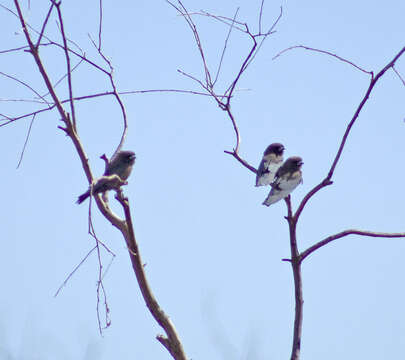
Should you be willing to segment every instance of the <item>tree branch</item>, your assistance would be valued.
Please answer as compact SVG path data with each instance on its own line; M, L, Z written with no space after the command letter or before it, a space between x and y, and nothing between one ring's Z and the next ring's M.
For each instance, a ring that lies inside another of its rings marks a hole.
M349 229L339 233L329 236L310 247L304 251L300 255L300 260L301 262L312 253L317 250L333 241L338 239L344 237L351 235L355 235L372 237L383 238L400 238L405 237L405 233L387 233L377 232L365 231L353 229Z
M290 249L291 255L291 259L286 260L290 262L292 267L294 283L295 312L295 315L293 331L293 339L291 355L291 360L298 360L300 357L300 353L303 318L303 300L302 279L300 255L297 244L296 231L296 220L292 214L291 198L288 195L285 199L288 211L288 216L286 217L289 227Z
M166 333L167 337L161 335L157 336L157 340L162 343L175 360L187 360L181 341L173 324L169 318L160 307L151 289L146 277L143 264L135 236L128 199L124 198L121 191L118 191L116 197L123 207L125 215L125 230L123 231L132 265L134 271L143 297L146 305L154 318Z
M65 34L63 20L61 11L60 6L61 2L56 2L52 0L52 3L55 4L57 11L60 24L60 29L62 37L65 55L67 70L68 85L69 93L69 100L70 104L73 127L76 133L77 132L76 121L73 92L72 83L72 72L70 62L70 58L67 43L67 39Z
M52 98L54 102L54 105L57 109L66 127L58 127L64 130L71 139L79 156L88 181L91 185L93 181L93 176L89 165L88 160L82 145L76 132L72 125L69 115L65 111L53 87L49 77L42 63L39 53L39 49L36 49L27 28L18 0L14 0L14 2L17 12L28 46L40 73ZM124 222L108 208L98 195L95 198L98 207L102 214L109 220L111 224L119 229L122 229ZM34 112L33 115L39 112Z
M321 189L331 184L331 179L334 173L336 167L343 151L345 144L350 133L352 127L356 121L360 113L367 101L373 89L380 78L384 75L386 71L394 66L396 61L398 60L405 51L405 47L403 47L387 65L374 77L373 73L371 71L371 78L370 83L364 96L356 110L353 116L346 129L341 141L336 155L329 171L326 177L307 194L301 202L295 214L296 221L298 219L306 204L312 196L316 194Z
M357 65L353 62L346 59L328 51L323 50L310 47L302 45L295 45L297 46L292 46L283 50L276 55L277 56L274 56L272 60L274 60L281 56L283 54L294 49L303 49L319 53L328 55L333 57L356 68L358 70L367 74L372 75L372 72L368 71Z
M237 84L259 50L265 39L272 33L274 28L282 16L282 7L280 14L275 21L268 32L261 34L261 20L263 12L263 2L261 6L259 21L259 34L253 34L246 23L236 21L237 11L232 19L222 16L213 15L206 12L197 13L195 14L211 17L230 26L221 56L214 82L211 81L212 77L210 73L206 58L200 39L197 27L188 11L180 1L178 1L179 7L168 0L168 3L175 8L186 21L191 30L202 61L205 75L205 80L203 81L191 75L179 70L179 72L197 82L208 94L214 98L220 109L226 112L232 124L235 135L235 145L233 151L223 151L231 155L243 165L251 171L255 173L258 171L254 167L250 165L243 159L239 156L240 136L238 126L231 110L231 100ZM247 34L252 41L252 45L247 55L243 59L242 63L235 77L222 97L215 93L214 87L223 62L224 55L228 42L231 30L235 28ZM256 38L263 38L258 48ZM237 24L244 27L242 28L238 27L234 25Z

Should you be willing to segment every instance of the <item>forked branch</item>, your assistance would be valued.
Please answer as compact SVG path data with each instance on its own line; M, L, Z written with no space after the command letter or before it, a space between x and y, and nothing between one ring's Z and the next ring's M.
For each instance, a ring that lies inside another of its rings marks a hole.
M393 68L397 60L403 55L405 51L405 47L403 47L387 65L374 76L373 72L370 73L371 75L370 83L363 98L357 108L351 120L348 124L342 138L336 155L333 161L327 176L306 195L301 202L294 216L298 220L299 217L305 206L311 197L317 193L318 191L332 183L331 179L332 179L335 169L340 159L345 145L351 130L365 104L366 104L372 91L379 80L389 69Z
M172 323L169 318L160 307L153 294L147 281L134 232L128 200L124 198L120 188L117 192L117 198L123 207L125 216L125 220L120 218L111 211L107 203L105 203L99 194L94 197L100 212L110 221L112 225L118 228L124 236L133 267L142 295L149 310L155 319L164 330L166 334L165 336L159 335L157 338L167 349L174 359L179 360L186 360L186 356L183 349L180 339ZM14 0L17 11L25 36L30 51L40 72L53 101L51 108L56 107L65 127L59 126L71 139L78 153L88 180L91 185L93 181L93 177L88 163L87 158L77 133L75 124L71 119L71 114L65 111L63 103L57 95L54 87L44 67L39 54L39 46L34 45L32 40L22 13L20 7L18 0ZM113 77L113 68L111 63L101 51L101 28L99 31L99 46L95 45L100 55L108 65L110 71L102 71L109 76L112 90L108 95L113 95L117 100L121 108L124 121L124 129L118 149L122 146L125 137L127 126L127 122L125 108L123 103L116 88ZM60 25L60 30L64 44L65 58L67 65L69 92L69 99L65 101L71 105L71 112L74 113L74 101L72 87L69 51L63 25L62 16L60 10L60 2L53 1L53 5L57 8ZM98 299L104 296L105 302L105 293L102 282L102 274L100 265L98 288ZM106 320L106 325L109 326L108 311L107 303L105 304ZM40 36L45 37L43 33L46 23L43 24ZM96 238L97 244L96 248L99 252L99 242ZM89 207L89 216L91 216L91 207ZM47 15L45 22L48 21L49 15ZM99 260L101 254L98 252ZM99 300L96 306L99 307Z

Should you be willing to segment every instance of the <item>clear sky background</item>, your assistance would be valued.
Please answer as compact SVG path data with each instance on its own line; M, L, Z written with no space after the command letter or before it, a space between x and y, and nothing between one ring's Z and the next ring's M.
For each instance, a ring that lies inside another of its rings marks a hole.
M290 355L294 312L292 271L289 264L280 260L290 256L285 202L280 202L268 208L261 205L269 189L254 187L254 175L223 151L234 147L234 134L230 121L213 100L201 96L167 93L129 95L124 98L129 120L129 134L124 148L134 150L138 157L125 194L130 198L137 238L150 284L159 302L175 324L190 359L287 359ZM124 242L117 231L94 211L96 234L117 254L104 280L112 324L100 337L96 318L96 286L98 268L95 254L90 257L55 299L54 293L74 267L95 244L88 234L88 205L75 205L76 197L87 189L87 182L70 140L56 127L61 124L56 110L36 117L21 166L16 168L29 126L27 118L0 128L0 151L2 159L1 255L0 268L0 359L19 360L169 359L169 354L154 337L162 332L147 311L136 283ZM239 84L233 100L233 111L242 133L241 156L257 167L265 147L276 140L286 146L286 156L299 155L304 159L303 182L292 195L294 209L305 194L327 174L347 124L367 89L369 76L326 55L294 50L273 61L273 57L286 47L301 44L335 52L368 70L379 71L405 45L405 1L266 1L263 24L270 26L283 6L283 18ZM404 273L405 239L378 239L350 236L332 243L310 256L303 265L304 317L301 359L392 359L401 357L405 346ZM374 90L351 133L334 177L334 185L322 190L308 203L298 226L298 242L301 250L330 235L349 228L393 232L404 231L405 87L394 73L389 70ZM191 33L184 21L166 1L104 1L103 50L113 63L118 90L169 89L200 89L194 83L177 72L178 68L201 78L202 66ZM122 128L121 113L111 97L77 103L78 130L95 175L102 174L104 163L98 157L105 152L109 157L117 146ZM70 38L100 65L87 34L97 37L98 1L63 1L65 28ZM256 30L260 1L206 1L184 1L190 11L202 10L231 17L240 6L238 18ZM28 82L42 94L47 92L29 53L0 53L0 70ZM211 70L217 67L228 28L211 20L196 18ZM218 87L227 87L250 47L249 39L236 31L231 36ZM108 81L83 63L73 74L76 96L109 90ZM0 8L1 50L26 44L16 17ZM46 47L40 51L54 83L66 72L63 53ZM39 29L49 6L44 0L22 3L28 22ZM0 99L32 97L31 91L2 76L0 80ZM37 105L0 101L1 113L13 116L35 109ZM53 17L47 35L60 41ZM405 76L405 58L398 61L397 70ZM60 97L66 97L66 86L58 86ZM14 9L12 0L0 3ZM105 267L111 259L104 253Z

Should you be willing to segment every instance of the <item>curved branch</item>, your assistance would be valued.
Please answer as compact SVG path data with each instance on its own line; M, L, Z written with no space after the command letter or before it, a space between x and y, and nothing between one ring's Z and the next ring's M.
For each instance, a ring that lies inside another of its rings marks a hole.
M298 220L299 217L309 199L314 195L320 190L325 187L331 184L331 179L333 175L338 162L339 161L348 137L352 127L356 121L360 113L367 101L374 87L379 80L385 73L386 71L394 66L396 61L402 56L405 51L405 47L403 47L387 65L374 77L372 72L370 83L366 92L347 127L345 132L342 138L339 148L329 171L325 179L320 183L313 188L304 198L300 204L294 216Z
M328 51L323 50L309 47L308 46L300 45L295 45L297 46L292 46L283 50L271 59L274 60L281 56L283 54L291 50L295 49L299 49L299 48L328 55L333 57L354 67L360 71L367 74L372 75L372 72L368 71L357 65L351 61L341 57Z
M243 159L241 158L237 152L233 151L234 152L227 151L225 150L224 152L231 155L237 160L244 166L251 171L256 174L257 173L257 169L256 168L252 166Z
M355 235L372 237L383 238L400 238L405 237L405 232L401 233L387 233L377 232L365 231L353 229L349 229L339 233L329 236L310 247L304 251L300 255L300 260L301 262L312 253L317 250L331 242L340 238L345 237L349 235Z
M97 46L94 40L90 37L91 41L101 57L106 63L110 69L107 73L108 78L109 78L112 89L112 93L116 100L121 110L123 121L123 129L120 141L115 151L111 157L112 160L115 156L121 149L124 143L127 134L128 128L127 116L125 107L121 98L117 90L113 75L114 73L114 68L110 60L102 53L101 48Z

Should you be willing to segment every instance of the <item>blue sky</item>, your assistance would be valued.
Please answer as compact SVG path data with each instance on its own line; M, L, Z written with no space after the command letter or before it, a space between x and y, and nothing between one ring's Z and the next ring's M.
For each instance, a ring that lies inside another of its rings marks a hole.
M136 151L137 161L125 193L130 199L137 237L151 287L164 310L171 316L190 359L287 359L290 353L293 318L293 284L290 266L280 259L290 256L285 205L282 201L267 208L261 205L269 189L254 187L254 175L224 152L234 147L234 135L230 121L211 98L192 95L160 93L124 96L129 120L129 134L124 148ZM2 286L0 332L0 359L70 359L169 359L169 355L155 338L160 331L143 303L123 240L115 229L94 211L94 222L98 236L117 254L105 278L112 325L99 337L96 314L97 261L94 255L81 267L56 299L53 295L61 283L95 243L87 232L87 205L76 206L75 199L88 185L70 140L56 127L61 124L55 111L36 117L20 169L16 168L30 122L25 119L0 128L0 148L3 163L2 254L0 265L0 282ZM303 1L266 2L263 23L270 25L284 7L280 23L240 82L233 100L233 109L242 137L240 155L256 167L267 144L277 141L286 145L286 156L299 155L304 159L303 182L292 195L294 209L305 194L327 174L345 129L368 86L369 76L331 57L298 49L272 60L282 49L300 44L331 51L368 70L379 71L404 46L403 1L344 1L336 2ZM303 265L304 316L302 359L398 358L405 344L405 321L403 284L405 239L377 239L350 236L332 243L310 256ZM334 175L334 185L318 193L307 206L298 225L298 240L301 251L327 236L349 228L393 232L404 231L403 161L405 154L405 87L391 70L375 88L352 131ZM183 19L164 1L123 2L104 3L103 49L114 65L119 90L168 89L200 90L197 85L177 72L177 68L198 77L202 75L201 62L191 34ZM111 155L118 143L122 128L119 108L110 98L77 103L78 129L95 175L102 174L104 164L98 157L104 153ZM66 31L76 43L101 65L87 35L97 38L98 2L72 2L62 3ZM256 28L260 1L190 1L183 3L191 11L203 10L231 17L239 6L239 19ZM0 54L0 70L30 83L42 94L46 91L29 53ZM228 28L206 18L196 18L211 69L216 69ZM247 38L234 31L225 57L219 87L228 85L250 46ZM76 96L108 90L108 81L83 63L73 75ZM8 12L0 8L2 31L0 51L25 44L18 21ZM62 52L46 47L40 52L54 82L66 71ZM0 99L29 98L31 91L1 76ZM22 3L28 21L38 29L46 15L47 2ZM34 105L1 101L1 112L10 116L30 111ZM53 18L47 34L59 41ZM405 59L399 59L397 69L405 76ZM63 98L67 93L63 84L57 88ZM1 1L2 5L13 8L12 1ZM111 260L104 254L105 266Z

